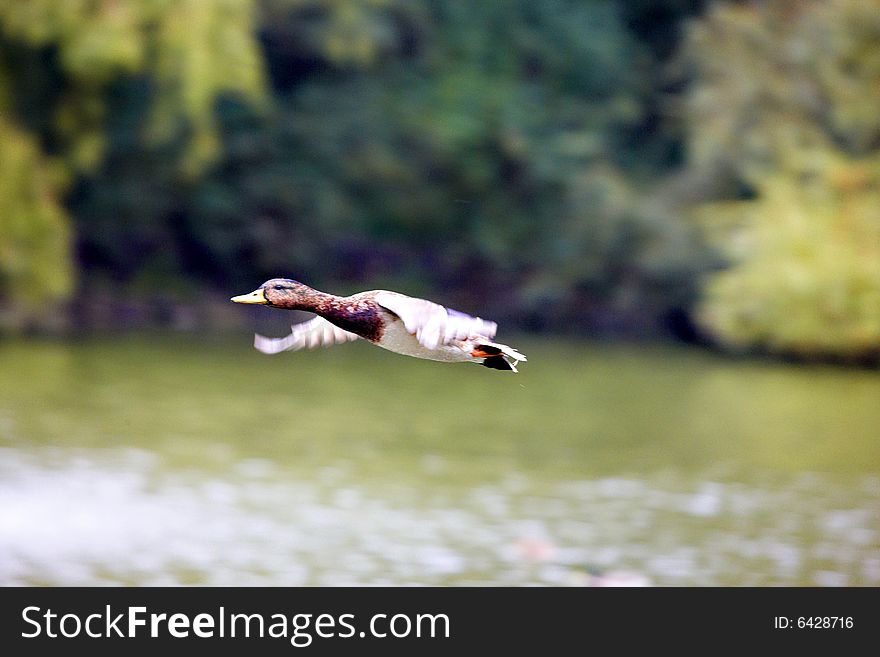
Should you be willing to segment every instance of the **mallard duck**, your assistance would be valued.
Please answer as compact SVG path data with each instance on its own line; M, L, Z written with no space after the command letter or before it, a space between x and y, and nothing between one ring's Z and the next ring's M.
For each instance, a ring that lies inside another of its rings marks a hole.
M252 292L230 298L235 303L267 305L276 308L314 312L318 317L292 326L290 335L280 338L269 338L255 334L254 346L257 350L269 354L343 343L361 338L390 351L422 359L450 362L473 362L494 369L517 372L517 363L528 359L511 347L493 341L497 328L495 323L465 314L428 301L385 290L374 290L343 297L321 292L295 280L276 278L268 281Z

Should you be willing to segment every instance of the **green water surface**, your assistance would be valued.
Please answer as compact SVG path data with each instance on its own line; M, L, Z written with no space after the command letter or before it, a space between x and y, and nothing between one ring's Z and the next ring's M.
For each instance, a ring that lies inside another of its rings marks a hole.
M266 356L252 350L249 337L214 340L159 335L76 342L0 342L0 499L0 583L97 584L550 584L602 583L597 573L625 573L631 580L664 585L879 585L880 571L880 373L873 371L726 359L694 348L613 346L533 339L515 341L529 357L518 376L464 364L445 364L405 358L360 342L324 350Z

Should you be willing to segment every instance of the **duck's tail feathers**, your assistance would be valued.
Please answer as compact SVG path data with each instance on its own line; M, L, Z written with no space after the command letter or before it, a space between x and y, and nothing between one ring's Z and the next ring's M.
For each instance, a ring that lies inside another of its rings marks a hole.
M481 364L492 369L504 370L518 372L517 365L520 361L525 362L527 360L526 356L509 346L502 344L487 341L481 342L476 346L475 352L479 352L484 359Z

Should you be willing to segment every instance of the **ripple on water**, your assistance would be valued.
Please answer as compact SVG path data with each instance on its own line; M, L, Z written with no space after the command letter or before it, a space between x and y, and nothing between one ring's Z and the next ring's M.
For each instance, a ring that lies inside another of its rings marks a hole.
M307 476L283 470L267 459L249 459L234 463L220 474L191 470L169 470L157 455L143 450L3 449L0 457L0 584L98 585L109 584L307 585L456 584L546 585L652 583L666 585L880 585L880 524L876 512L877 478L844 489L816 475L799 478L788 487L751 487L741 482L636 479L620 477L558 482L550 486L517 472L497 483L444 494L399 482L361 482L344 463L325 467Z

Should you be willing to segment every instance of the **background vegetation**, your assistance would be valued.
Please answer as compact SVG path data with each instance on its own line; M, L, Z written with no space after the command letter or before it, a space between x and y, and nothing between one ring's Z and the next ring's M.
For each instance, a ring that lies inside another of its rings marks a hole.
M222 302L271 276L286 275L339 292L380 285L429 296L523 329L609 336L699 335L739 349L762 349L806 357L877 358L880 344L880 1L516 0L488 3L387 0L1 0L0 16L0 320L7 329L153 324L214 327L227 320Z

